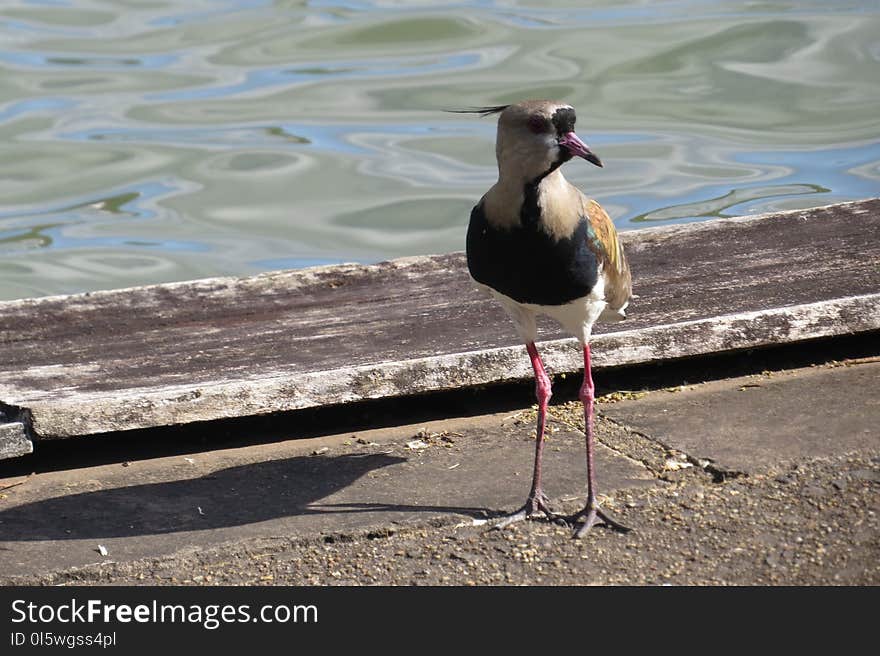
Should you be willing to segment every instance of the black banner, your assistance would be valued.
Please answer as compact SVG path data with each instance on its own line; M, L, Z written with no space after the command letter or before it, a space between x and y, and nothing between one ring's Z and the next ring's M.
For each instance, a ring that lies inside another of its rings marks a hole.
M522 640L559 646L586 639L594 649L599 643L691 644L698 634L725 635L748 628L743 637L762 631L790 642L792 629L803 628L820 612L822 624L845 617L851 628L861 612L867 628L870 604L840 603L845 598L852 598L857 589L762 588L522 588L162 587L94 587L0 587L0 654L27 653L36 650L112 651L125 654L196 645L201 649L241 649L271 651L274 645L298 645L300 640L321 640L323 645L366 641L378 647L400 641L413 647L412 636L417 633L421 644L454 644L468 634L497 647L501 644L521 645Z

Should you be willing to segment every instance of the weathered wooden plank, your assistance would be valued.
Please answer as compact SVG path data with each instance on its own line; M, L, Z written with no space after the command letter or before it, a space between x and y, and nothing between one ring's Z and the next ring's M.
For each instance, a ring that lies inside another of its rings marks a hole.
M194 389L187 385L141 387L133 391L102 391L38 399L29 405L34 429L40 435L74 436L98 425L111 430L142 428L146 417L156 426L301 409L322 404L326 398L338 403L408 395L531 377L531 368L522 346L503 347L299 374L295 377L282 375L250 377L207 384ZM876 319L880 313L880 293L790 307L691 321L596 336L594 365L598 368L626 365L769 345L783 341L793 341L861 332L880 327ZM582 367L582 353L572 339L560 339L542 343L541 348L546 365L554 372L573 372ZM84 418L82 408L88 408L89 416Z
M33 436L44 439L278 411L522 378L531 375L514 331L494 301L481 295L468 279L461 252L365 265L348 265L269 273L246 278L226 278L0 303L0 400L10 416L21 415ZM880 328L877 294L880 290L880 198L807 210L637 231L623 234L634 274L636 295L626 323L597 327L596 364L601 367L742 348ZM578 370L579 354L552 323L542 324L548 363L556 371Z

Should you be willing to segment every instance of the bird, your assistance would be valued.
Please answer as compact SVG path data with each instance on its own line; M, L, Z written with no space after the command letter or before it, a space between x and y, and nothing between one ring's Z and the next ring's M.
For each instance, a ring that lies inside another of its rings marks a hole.
M459 110L484 116L498 115L496 146L498 179L471 210L466 239L466 259L469 273L478 286L488 291L508 314L525 345L534 373L538 412L532 484L525 504L518 510L502 517L494 526L499 529L542 512L549 519L574 527L573 537L580 538L598 524L623 532L631 530L611 517L599 505L596 492L593 409L595 396L591 368L590 338L595 321L621 321L632 296L632 276L613 221L598 202L586 196L563 177L561 166L576 157L603 168L602 161L575 132L576 110L562 101L528 100L519 103ZM551 317L580 342L584 364L583 382L578 395L584 406L586 454L587 492L584 508L573 515L561 516L552 511L542 485L542 454L548 404L552 394L551 383L536 346L538 314Z

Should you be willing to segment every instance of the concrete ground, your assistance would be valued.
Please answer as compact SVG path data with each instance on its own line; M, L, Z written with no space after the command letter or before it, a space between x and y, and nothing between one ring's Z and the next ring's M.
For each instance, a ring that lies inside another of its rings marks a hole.
M537 519L494 532L491 518L522 504L530 482L534 434L529 385L490 393L514 398L479 415L463 400L446 398L448 416L398 425L387 418L334 434L287 440L278 425L298 421L300 415L285 415L261 426L259 439L234 435L257 428L212 424L158 439L159 446L144 450L151 433L103 438L75 447L70 443L0 466L0 584L13 584L717 584L879 584L880 575L880 357L863 351L832 362L816 354L760 369L760 364L719 370L709 360L698 373L672 375L647 384L633 373L616 375L598 406L598 478L603 507L634 530L624 534L597 527L581 540L570 540L570 529ZM570 400L576 381L558 381L546 455L546 489L555 506L571 513L580 507L585 483L581 408Z

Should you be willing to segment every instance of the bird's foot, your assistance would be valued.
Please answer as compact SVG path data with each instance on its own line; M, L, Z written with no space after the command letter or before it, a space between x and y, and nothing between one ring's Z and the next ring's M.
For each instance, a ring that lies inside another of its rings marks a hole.
M502 516L498 522L491 527L495 530L499 530L517 522L529 519L540 512L544 514L549 521L560 524L567 525L566 519L562 516L552 511L548 505L548 500L545 494L539 490L529 496L525 504L518 510L512 513Z
M572 537L576 539L582 538L592 527L598 523L602 524L608 528L625 533L633 530L613 519L599 507L595 501L588 501L585 507L579 512L565 518L566 523L570 525L576 524L579 520L583 519L583 523L574 530Z

